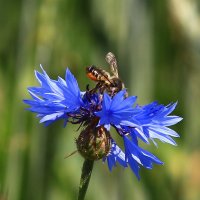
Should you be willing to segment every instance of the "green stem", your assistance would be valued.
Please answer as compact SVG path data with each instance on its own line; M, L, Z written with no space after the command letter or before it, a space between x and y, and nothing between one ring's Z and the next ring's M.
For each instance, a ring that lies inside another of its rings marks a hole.
M79 189L78 200L84 200L85 196L89 183L92 172L94 161L85 159L84 164L83 162L82 172L81 176Z

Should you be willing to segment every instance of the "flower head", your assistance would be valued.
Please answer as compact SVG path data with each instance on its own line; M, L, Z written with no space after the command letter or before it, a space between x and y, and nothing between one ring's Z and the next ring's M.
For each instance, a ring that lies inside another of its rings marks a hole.
M171 112L175 109L177 103L165 106L154 102L143 106L135 105L136 100L136 96L127 97L125 88L118 91L114 89L114 82L111 89L101 81L96 87L90 90L87 86L86 91L81 92L75 78L68 68L66 71L65 80L59 77L58 80L51 80L41 65L42 73L36 71L35 75L40 85L39 87L29 87L28 90L32 98L31 100L25 100L23 101L31 107L27 109L38 114L41 123L49 124L59 119L63 119L67 122L74 124L79 124L84 128L76 141L77 148L81 155L87 159L95 160L102 159L107 162L110 172L117 163L124 167L130 167L139 180L139 170L141 166L151 170L154 164L164 164L158 158L149 152L139 147L138 140L148 143L150 139L156 144L155 139L174 145L176 144L172 137L179 137L178 133L168 127L179 122L183 118L176 116L170 116ZM115 129L117 133L122 139L124 143L124 148L120 148L111 136L110 131L111 125Z

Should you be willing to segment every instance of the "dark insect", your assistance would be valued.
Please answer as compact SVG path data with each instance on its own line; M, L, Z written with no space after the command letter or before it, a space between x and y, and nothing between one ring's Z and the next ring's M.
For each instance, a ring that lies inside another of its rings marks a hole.
M100 68L93 65L86 68L86 73L88 77L92 80L97 82L97 84L95 88L93 89L94 93L96 90L99 90L102 94L105 90L110 96L114 96L117 92L121 91L124 87L124 86L123 82L119 79L117 63L115 56L113 53L109 52L106 56L106 58L105 58L110 67L110 72L111 70L112 75L108 72Z

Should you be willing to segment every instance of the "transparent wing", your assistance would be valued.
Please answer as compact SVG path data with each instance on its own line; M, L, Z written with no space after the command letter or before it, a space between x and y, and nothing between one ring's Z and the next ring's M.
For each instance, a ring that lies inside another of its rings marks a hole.
M108 64L110 65L111 71L115 77L119 78L118 72L117 61L114 54L112 52L108 52L110 53L107 53L106 58L105 58Z

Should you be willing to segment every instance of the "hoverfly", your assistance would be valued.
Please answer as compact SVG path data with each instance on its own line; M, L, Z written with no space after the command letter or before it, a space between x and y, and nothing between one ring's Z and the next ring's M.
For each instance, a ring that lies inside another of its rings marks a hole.
M124 84L123 83L119 78L118 72L117 61L114 54L110 52L106 55L106 58L105 58L110 67L110 72L111 70L112 75L108 72L100 68L93 65L86 68L86 73L88 77L92 80L97 82L97 84L95 88L94 87L94 91L99 90L101 94L102 93L105 91L111 96L113 96L124 88Z

